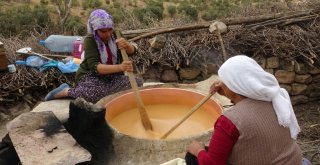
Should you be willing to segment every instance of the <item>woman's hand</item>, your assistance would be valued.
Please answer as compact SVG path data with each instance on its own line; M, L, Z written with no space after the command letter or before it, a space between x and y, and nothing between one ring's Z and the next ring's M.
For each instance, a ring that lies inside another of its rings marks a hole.
M192 155L197 156L200 151L205 149L205 145L202 143L194 140L194 141L191 142L187 148L187 152L191 153Z
M134 52L134 48L127 40L123 38L118 38L120 39L116 39L116 42L119 49L125 49L128 54L132 54Z
M220 95L224 95L224 92L222 88L222 82L220 81L216 81L211 85L210 89L210 93L213 94L215 94L217 91Z
M125 71L129 72L133 72L133 68L132 61L124 61L118 66L120 66L120 70L124 72Z

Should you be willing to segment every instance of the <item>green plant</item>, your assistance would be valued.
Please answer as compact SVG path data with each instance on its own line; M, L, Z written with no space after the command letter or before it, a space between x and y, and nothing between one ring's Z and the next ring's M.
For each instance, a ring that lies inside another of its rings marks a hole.
M72 7L76 7L80 6L80 2L77 0L73 0L72 3Z
M48 5L49 4L48 0L40 0L40 4L43 5Z
M73 35L85 35L86 33L86 28L81 22L81 18L77 16L69 16L65 24L65 30L71 32L72 32Z
M171 16L175 15L177 11L175 6L172 5L168 6L167 10L168 8L168 12L170 15Z
M35 24L39 26L37 29L40 31L41 29L46 27L50 25L52 25L52 21L49 14L49 10L48 10L47 6L43 5L36 5L33 10L33 11L32 15L35 20Z
M82 1L82 5L83 9L92 8L98 8L102 6L102 2L99 0L84 0L86 1Z
M193 7L189 4L187 3L181 3L178 7L178 9L179 13L183 13L184 12L187 16L193 20L197 20L198 16L198 11Z
M46 5L36 5L33 10L29 5L20 5L22 6L17 6L9 9L0 13L0 23L1 31L2 35L7 36L15 35L26 36L28 35L30 31L37 30L39 33L44 28L48 27L48 25L52 25L51 19L50 19L47 7Z

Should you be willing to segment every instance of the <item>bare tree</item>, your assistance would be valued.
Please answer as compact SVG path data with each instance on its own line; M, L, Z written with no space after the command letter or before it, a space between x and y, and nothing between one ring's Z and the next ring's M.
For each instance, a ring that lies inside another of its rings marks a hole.
M69 16L71 11L72 1L73 0L55 0L56 9L58 13L59 17L59 23L60 29L63 33L65 32L65 28L64 26Z

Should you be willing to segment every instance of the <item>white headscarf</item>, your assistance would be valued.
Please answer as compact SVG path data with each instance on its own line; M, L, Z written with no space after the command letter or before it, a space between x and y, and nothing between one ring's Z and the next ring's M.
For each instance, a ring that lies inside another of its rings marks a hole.
M233 57L232 57L225 61L218 71L218 74L222 82L231 90L236 93L252 99L260 100L265 101L271 101L273 105L279 124L290 129L291 138L296 139L300 129L295 115L293 109L289 95L287 91L279 86L277 79L271 74L263 70L263 68L253 59L243 55L238 55Z

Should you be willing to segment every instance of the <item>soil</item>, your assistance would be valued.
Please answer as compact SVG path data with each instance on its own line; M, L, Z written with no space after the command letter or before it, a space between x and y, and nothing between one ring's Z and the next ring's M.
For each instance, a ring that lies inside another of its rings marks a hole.
M298 143L302 150L303 154L303 156L307 158L311 161L313 165L320 165L320 108L319 101L315 101L304 104L302 104L294 106L294 108L300 127L301 127L301 131L298 137ZM0 138L2 138L7 132L5 127L6 123L13 119L12 115L11 118L4 121L0 121Z
M298 143L300 146L302 150L304 157L308 158L312 163L314 165L320 165L320 108L319 101L315 101L304 104L294 106L294 108L298 122L301 128L301 131L298 137Z

